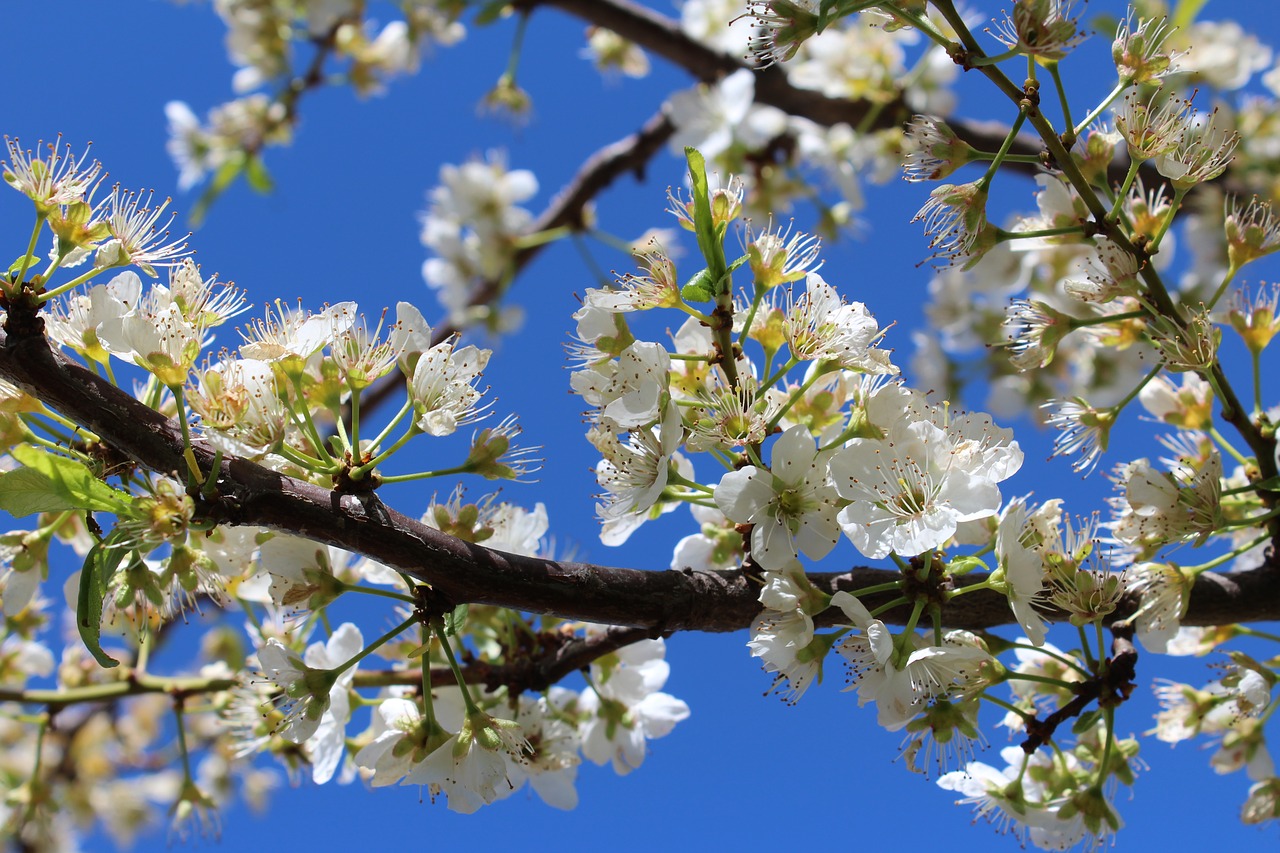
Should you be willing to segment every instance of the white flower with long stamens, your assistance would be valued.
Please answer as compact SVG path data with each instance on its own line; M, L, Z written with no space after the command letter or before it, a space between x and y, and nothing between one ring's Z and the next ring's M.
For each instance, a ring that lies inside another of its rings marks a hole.
M290 309L278 300L274 304L275 310L268 306L263 320L250 323L240 334L244 342L238 349L242 357L280 365L287 375L300 374L306 361L329 342L337 331L345 329L354 319L356 312L356 302L345 302L326 307L319 315L299 309Z
M201 277L199 267L189 258L184 258L181 262L170 268L168 288L171 300L180 307L184 316L192 323L204 329L220 325L247 310L248 304L243 292L231 283L218 282L216 274L207 279Z
M931 420L900 419L889 426L883 438L854 438L830 459L831 478L839 495L852 502L839 512L839 523L858 550L870 559L880 559L892 553L911 557L942 545L956 533L958 523L996 515L1001 502L998 484L1020 468L1023 455L1010 431L996 428L987 416L981 414L950 420L936 412Z
M393 342L380 340L384 318L380 317L377 327L373 331L369 331L367 321L363 314L350 323L343 320L335 323L333 339L330 343L330 352L342 378L350 388L356 391L363 390L388 373L395 366L400 354Z
M697 395L698 408L691 410L690 436L686 446L694 452L714 448L740 448L746 445L762 443L768 435L769 422L782 404L772 396L758 401L758 382L750 376L740 376L736 387L730 385L723 377L723 371L713 371L715 386Z
M662 421L656 426L631 431L625 444L619 440L615 431L607 427L593 428L588 437L603 457L596 469L597 482L606 490L601 503L597 505L597 514L603 523L601 538L606 545L621 545L647 517L675 508L673 503L658 511L654 506L669 482L670 468L683 434L679 411L675 405L666 408Z
M518 722L493 717L478 709L467 714L458 733L437 748L407 774L402 784L418 784L445 791L449 810L470 815L480 808L510 794L515 789L507 770L508 760L522 760L528 748Z
M1132 93L1126 96L1116 111L1114 119L1115 126L1125 139L1131 158L1136 161L1150 159L1163 155L1177 147L1187 124L1194 112L1189 101L1169 96L1159 91L1144 100Z
M795 426L784 432L773 445L770 469L748 466L725 475L715 489L715 501L720 510L733 521L752 524L751 553L756 562L766 570L781 570L803 553L813 559L820 559L828 554L839 539L839 529L836 523L836 494L827 480L826 471L830 451L818 452L813 438L804 426Z
M117 184L108 197L95 208L95 214L101 214L112 238L98 247L94 262L96 268L106 268L114 266L136 265L152 277L157 277L155 266L172 266L191 253L187 248L186 235L168 243L168 231L157 232L157 225L170 201L166 199L154 208L150 206L154 196L149 192L144 199L142 193L124 192Z
M606 670L594 662L591 667L591 686L581 693L576 706L580 721L579 729L583 756L597 765L611 764L617 775L626 775L643 764L647 750L646 741L663 737L670 733L676 724L690 716L687 703L661 691L670 673L670 665L664 660L665 646L662 640L638 642L617 652L621 664Z
M1010 502L1001 516L996 534L996 553L1007 584L1006 594L1015 617L1033 644L1038 646L1044 643L1048 625L1038 610L1047 600L1042 534L1047 524L1056 530L1061 511L1059 500L1052 500L1030 512L1023 498L1017 498Z
M42 156L33 156L32 150L22 151L16 138L4 137L8 158L3 169L3 177L6 183L32 200L40 212L46 212L55 206L68 205L85 199L97 180L101 170L101 164L95 160L88 163L89 147L78 159L71 154L71 146L67 145L65 154L59 152L62 136L48 146L48 153Z
M133 271L125 271L118 274L107 283L92 286L87 293L71 293L49 304L46 322L48 336L60 344L66 346L99 363L106 364L110 354L99 339L98 330L103 325L117 322L126 315L137 308L141 299L141 280Z
M1049 413L1046 418L1046 425L1058 429L1060 433L1055 437L1052 457L1080 454L1072 464L1072 470L1087 475L1092 472L1101 456L1108 447L1110 431L1115 422L1115 413L1110 409L1098 409L1091 406L1084 399L1077 398L1070 400L1049 400L1040 407Z
M1240 134L1228 125L1229 119L1215 108L1208 116L1195 115L1182 126L1180 137L1175 146L1155 157L1155 165L1160 174L1168 178L1175 190L1185 190L1198 184L1212 180L1222 174L1230 162L1241 139Z
M818 27L818 4L812 0L748 0L745 17L757 28L749 43L749 52L758 70L792 59L804 41L816 34Z
M578 698L576 693L563 687L553 686L542 696L534 698L526 694L521 696L517 720L526 739L525 749L517 761L508 758L507 771L513 785L518 789L526 776L531 787L547 805L563 810L575 809L579 799L575 786L577 768L581 761L579 733L570 716Z
M966 267L972 265L994 245L993 232L986 219L987 188L980 181L963 185L942 185L931 191L930 198L913 217L912 222L924 221L925 235L930 238L930 247L937 257L956 259L966 257Z
M1187 439L1181 444L1174 442L1169 446L1180 454L1177 460L1170 460L1170 472L1160 472L1145 458L1120 466L1114 481L1125 493L1111 500L1116 519L1110 525L1114 536L1121 542L1151 551L1171 542L1193 539L1201 543L1218 530L1223 520L1221 497L1222 461L1216 450L1209 446L1207 455L1199 452L1191 442L1200 443L1194 439Z
M1237 199L1229 197L1225 204L1224 230L1227 243L1228 257L1233 267L1237 269L1249 262L1280 249L1280 217L1275 216L1271 203L1260 199L1255 196L1243 208Z
M1173 563L1147 563L1134 564L1128 571L1128 592L1137 595L1139 600L1138 608L1132 618L1139 638L1147 649L1156 653L1166 653L1169 643L1181 628L1181 621L1190 603L1190 589L1193 578L1186 575Z
M636 254L637 261L647 272L643 275L626 274L620 277L614 289L587 288L583 298L583 304L616 313L638 311L653 308L669 308L681 305L680 283L676 277L675 263L661 250L652 250Z
M904 143L905 152L903 166L904 179L911 182L917 182L938 180L946 177L968 162L974 149L958 137L952 129L942 120L933 116L915 115L906 125Z
M637 428L654 422L660 415L670 370L670 356L661 344L643 341L637 341L624 350L616 360L580 370L571 375L571 388L590 405L599 408L598 418L603 422L609 422L624 430Z
M1087 36L1078 27L1079 14L1073 14L1073 0L1016 0L1011 11L991 34L1008 48L1043 61L1055 61L1063 58Z
M455 337L433 347L418 359L409 386L409 393L417 415L416 426L428 435L441 436L452 434L460 426L480 420L488 414L488 404L481 404L484 391L475 387L489 361L492 351L471 346L456 349L457 341Z
M330 692L337 680L326 670L318 670L306 665L298 653L272 637L258 652L258 659L264 673L279 689L280 693L276 702L283 716L279 734L293 743L303 743L315 734L330 703Z
M1180 71L1179 61L1185 53L1167 48L1168 38L1176 28L1169 25L1167 18L1149 19L1140 18L1135 26L1131 7L1130 14L1119 24L1112 45L1112 56L1122 85L1158 84L1166 76Z
M170 294L163 288L152 288L130 312L117 317L109 317L97 326L97 336L104 349L112 355L129 361L153 373L164 384L171 387L184 385L205 343L204 330L187 319L179 306L170 300Z
M932 700L940 698L959 698L973 693L981 684L979 669L992 658L985 650L971 643L948 643L941 646L929 646L914 631L903 638L912 645L910 654L900 654L897 640L882 621L872 617L866 607L853 595L840 590L831 598L831 605L840 608L859 633L849 635L835 647L850 665L851 683L847 690L857 690L860 706L875 701L877 708L879 725L890 731L900 730Z
M884 336L874 318L862 303L846 303L836 290L816 273L809 273L806 278L805 292L798 297L789 293L783 325L783 331L793 356L797 359L815 361L830 361L844 368L872 374L894 374L898 370L890 361L890 353L874 346Z
M822 244L819 238L800 231L792 232L792 225L775 228L770 220L769 227L758 233L754 232L748 222L743 231L742 243L758 288L767 289L801 278L807 273L816 273L823 264L819 259Z
M936 781L939 787L962 795L957 804L974 806L975 818L982 818L995 825L998 832L1013 834L1025 848L1027 840L1043 849L1066 850L1080 841L1085 835L1084 822L1063 820L1058 815L1062 802L1046 802L1041 785L1036 780L1047 770L1050 759L1043 758L1043 752L1029 756L1015 745L1000 751L1008 766L1002 771L981 762L969 762L964 769L945 774Z
M1044 302L1027 300L1014 300L1009 307L1004 324L1008 340L1006 346L1011 364L1020 371L1044 367L1052 362L1062 339L1073 330L1073 318L1054 309Z
M1138 277L1142 267L1136 258L1107 237L1097 237L1095 251L1084 263L1085 279L1068 279L1063 282L1063 288L1068 295L1083 302L1094 303L1107 303L1119 297L1136 295L1141 287Z

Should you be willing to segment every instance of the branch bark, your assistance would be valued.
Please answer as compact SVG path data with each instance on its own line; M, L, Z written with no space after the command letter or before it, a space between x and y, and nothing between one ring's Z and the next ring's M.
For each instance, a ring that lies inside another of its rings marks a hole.
M222 458L216 477L217 495L197 506L202 516L220 523L258 526L286 532L367 555L431 585L435 592L454 603L481 603L578 620L646 629L654 636L685 630L721 632L747 628L759 611L757 580L748 571L652 571L511 555L453 538L385 506L376 496L343 494L280 474L241 458ZM153 472L169 475L185 469L181 431L173 422L50 347L42 335L16 335L0 331L0 376L94 433L115 450ZM1185 624L1204 625L1280 619L1280 567L1273 547L1261 568L1243 572L1202 575L1195 584ZM1012 617L1003 596L982 590L953 600L943 613L946 625L976 630L1009 623ZM856 566L847 572L809 574L815 586L829 592L864 588L898 578L898 572ZM193 450L202 470L211 471L215 456L208 444L196 441ZM909 614L904 609L883 614L886 620L901 623ZM959 579L965 586L984 580L980 574ZM872 595L866 602L872 608L888 599ZM1132 612L1132 602L1114 615L1118 619Z

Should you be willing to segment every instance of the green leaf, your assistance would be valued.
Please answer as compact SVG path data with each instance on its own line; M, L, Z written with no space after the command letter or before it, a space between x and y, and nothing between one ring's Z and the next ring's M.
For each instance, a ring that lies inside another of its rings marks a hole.
M706 175L705 160L699 151L692 147L686 147L685 151L691 182L691 192L694 205L694 217L695 235L701 252L710 266L717 254L716 250L717 244L709 196L709 187Z
M109 540L94 545L88 554L81 572L77 603L77 626L81 637L87 649L102 667L110 669L120 663L102 651L100 643L102 614L110 579L129 550L118 547L110 547Z
M681 296L687 303L710 302L714 297L714 282L708 269L704 268L689 279L681 288Z
M20 256L7 268L7 274L11 280L20 272L25 263L29 271L37 266L37 258L33 255Z
M200 227L210 207L230 185L247 168L244 156L231 158L222 165L215 174L209 185L195 204L187 216L191 227Z
M265 166L263 159L259 156L254 156L249 159L245 172L246 180L252 189L261 194L266 194L272 192L274 188L274 182Z
M1173 28L1186 28L1193 24L1202 9L1206 4L1208 0L1179 0L1170 17L1170 22Z
M475 25L482 26L493 23L504 15L510 6L509 0L491 0L480 9L475 18Z
M42 486L49 494L63 501L56 509L81 509L119 513L126 512L132 504L131 495L113 488L95 477L88 467L78 461L39 450L29 445L22 445L12 450L12 456L33 472L44 477L47 485ZM14 484L28 488L25 492L19 490L17 494L32 498L30 490L37 482L27 474L27 479ZM9 476L19 471L5 473L5 480L0 480L0 507L7 508L2 505L7 492L4 486Z
M29 468L20 468L0 474L0 509L17 518L41 512L57 512L78 508L74 502L66 498L56 489L47 476L40 472Z
M457 635L465 626L469 608L469 604L463 604L456 607L448 614L443 619L446 635Z
M1101 712L1095 708L1082 713L1072 725L1072 732L1078 735L1082 734L1095 726L1098 721L1101 717Z

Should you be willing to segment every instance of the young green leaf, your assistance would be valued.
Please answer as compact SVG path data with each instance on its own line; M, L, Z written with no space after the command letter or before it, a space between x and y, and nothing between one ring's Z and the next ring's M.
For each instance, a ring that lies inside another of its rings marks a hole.
M26 468L6 473L0 483L0 507L8 509L3 503L7 491L8 476L26 469L44 477L46 482L39 487L45 490L51 504L38 511L72 509L82 509L120 513L128 510L131 505L131 497L126 493L113 488L95 477L88 467L78 461L39 450L29 445L22 445L12 450L12 456ZM31 489L38 485L35 479L28 475L14 482L16 496L32 498ZM62 500L61 504L51 505L55 500Z
M110 579L126 555L132 553L125 548L111 547L109 539L94 545L87 555L81 573L76 609L78 630L87 649L103 668L114 668L119 662L105 653L100 646L102 614Z

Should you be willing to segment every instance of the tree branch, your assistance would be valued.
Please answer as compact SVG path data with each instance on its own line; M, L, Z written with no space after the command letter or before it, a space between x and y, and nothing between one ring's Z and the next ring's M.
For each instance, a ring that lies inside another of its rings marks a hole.
M216 477L217 495L197 504L201 516L222 524L262 526L364 554L430 584L437 593L456 603L481 603L578 620L647 629L653 636L684 630L722 632L747 628L759 611L758 581L748 571L650 571L511 555L453 538L385 506L375 495L342 494L280 474L241 458L222 458ZM0 376L94 433L114 449L151 471L170 475L185 469L181 431L173 422L50 347L42 335L20 336L0 332ZM1185 624L1216 624L1280 619L1280 570L1272 548L1263 567L1247 572L1202 575L1196 582ZM982 590L949 603L942 618L950 626L979 630L1011 622L1011 614L1002 595ZM814 573L809 576L814 586L829 592L861 589L900 577L897 571L857 568L843 573ZM211 471L215 456L207 444L196 441L193 450L202 470ZM904 610L884 614L887 621L903 622L909 614ZM867 598L869 608L888 600L886 595ZM959 578L964 586L982 581L981 575ZM1114 615L1118 619L1132 612L1132 602Z

